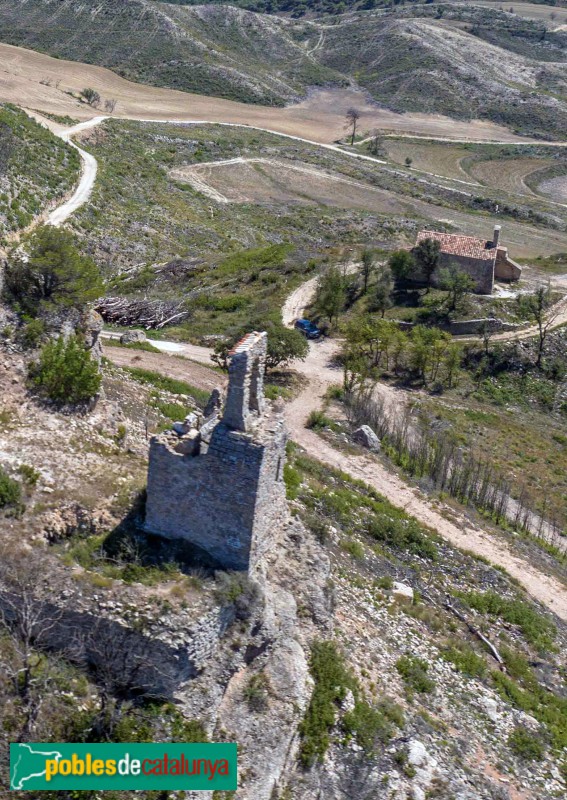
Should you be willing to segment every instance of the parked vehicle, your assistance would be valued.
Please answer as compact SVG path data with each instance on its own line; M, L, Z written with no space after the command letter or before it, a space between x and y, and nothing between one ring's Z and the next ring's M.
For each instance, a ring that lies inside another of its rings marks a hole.
M302 333L306 338L311 339L317 339L321 337L321 332L315 324L309 320L305 319L298 319L295 323L294 327Z

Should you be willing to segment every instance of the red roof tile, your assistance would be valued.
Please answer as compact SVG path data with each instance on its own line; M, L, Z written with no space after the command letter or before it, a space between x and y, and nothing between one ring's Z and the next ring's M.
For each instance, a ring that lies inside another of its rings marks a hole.
M433 239L439 242L441 247L441 252L452 255L469 257L485 261L494 261L496 257L496 248L492 247L487 247L487 241L474 237L457 234L452 234L423 230L418 233L416 243L418 244L422 241L429 238Z

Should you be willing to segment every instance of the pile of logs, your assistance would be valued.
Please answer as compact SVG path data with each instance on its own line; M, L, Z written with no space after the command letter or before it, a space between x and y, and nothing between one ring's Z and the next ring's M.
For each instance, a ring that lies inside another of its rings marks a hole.
M174 322L178 323L187 318L189 314L185 301L163 300L129 299L121 297L106 297L99 300L95 308L103 318L105 322L123 326L129 326L133 325L147 329L159 329Z

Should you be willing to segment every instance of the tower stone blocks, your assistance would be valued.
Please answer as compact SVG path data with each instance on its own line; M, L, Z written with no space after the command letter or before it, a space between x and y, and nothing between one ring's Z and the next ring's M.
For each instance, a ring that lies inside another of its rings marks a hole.
M243 338L230 353L229 384L223 415L215 402L213 415L195 427L175 425L173 431L153 437L150 447L145 529L165 537L184 539L206 551L225 569L250 570L270 545L273 533L285 520L288 514L283 476L287 435L282 416L274 413L264 396L263 385L267 340L267 334L254 332Z

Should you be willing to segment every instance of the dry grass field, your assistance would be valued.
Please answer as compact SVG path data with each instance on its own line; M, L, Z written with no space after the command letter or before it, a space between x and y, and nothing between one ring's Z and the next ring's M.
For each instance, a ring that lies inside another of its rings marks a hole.
M389 192L346 177L322 170L305 163L294 163L264 158L253 158L198 165L174 170L170 174L171 179L185 181L217 202L276 204L311 204L350 209L373 211L379 214L407 214L412 205Z
M471 141L493 141L514 142L529 141L513 134L507 128L484 121L456 121L443 116L414 113L399 114L379 108L360 92L348 89L322 90L315 92L302 102L285 108L251 105L218 98L153 87L127 81L106 68L58 59L26 49L0 44L0 102L8 102L47 113L84 120L104 112L79 101L79 93L86 87L93 87L103 100L116 100L115 116L125 118L235 123L260 127L325 143L332 142L344 136L345 113L349 107L356 106L361 112L360 130L378 130L436 137L448 137Z
M471 176L462 168L461 161L467 154L467 150L458 145L454 146L448 143L420 143L414 142L410 143L397 140L392 140L384 143L388 158L399 164L404 164L407 158L412 158L412 167L432 174L472 183Z
M533 193L525 181L526 177L535 172L549 166L549 161L541 158L517 158L513 159L493 159L471 163L468 169L469 174L480 183L508 193L516 194L533 195Z
M219 203L252 203L271 208L287 205L312 204L337 208L364 210L377 214L393 214L423 218L432 222L446 222L471 235L489 238L494 222L494 216L445 208L418 199L405 196L352 179L339 172L320 169L311 164L297 161L291 163L278 159L252 157L176 168L168 176L178 182L191 184L192 188ZM528 259L567 251L567 233L550 229L541 229L535 226L507 219L503 224L505 244L510 247L514 257Z

